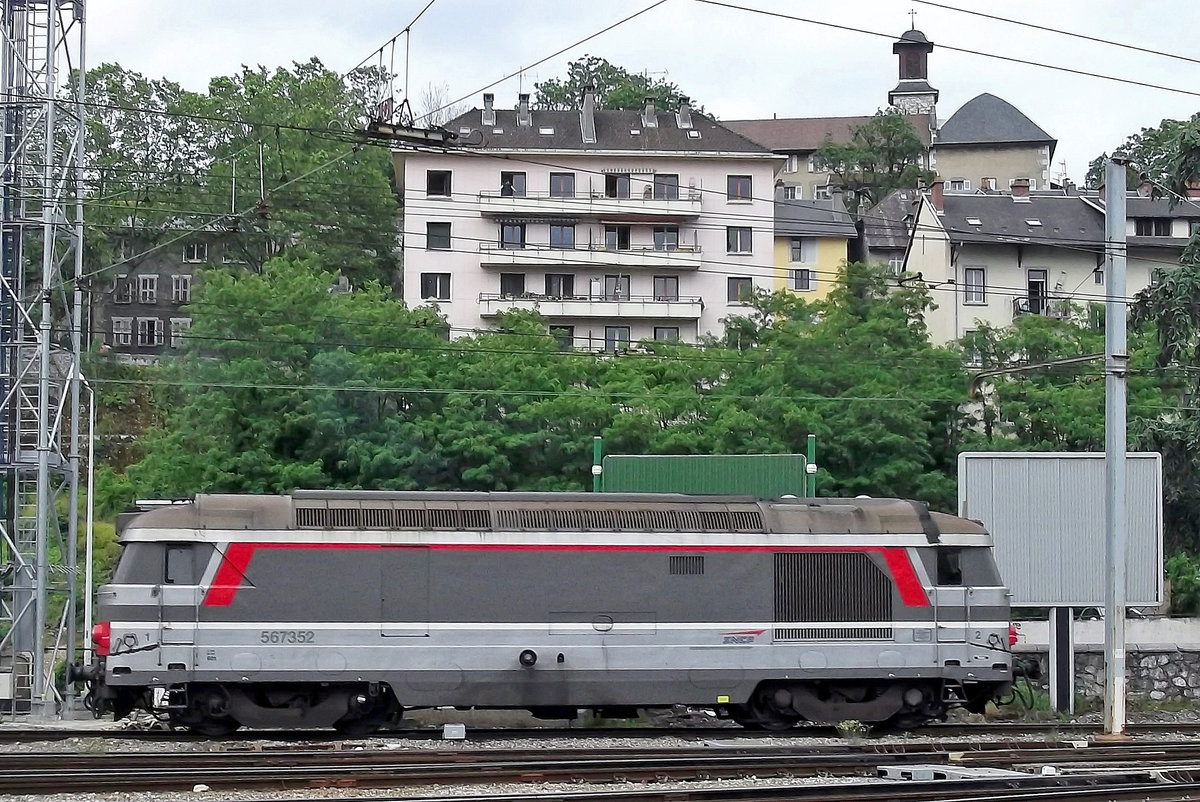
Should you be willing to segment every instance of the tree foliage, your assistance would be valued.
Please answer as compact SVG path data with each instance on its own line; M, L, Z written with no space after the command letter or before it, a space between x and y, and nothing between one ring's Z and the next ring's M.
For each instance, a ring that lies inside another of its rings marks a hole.
M895 110L881 111L854 130L849 142L839 144L828 138L816 152L817 159L828 167L839 185L844 188L846 208L853 213L872 206L893 190L901 188L916 188L920 182L932 180L933 172L922 167L925 146L907 116Z
M584 88L590 86L594 88L597 108L608 109L642 109L645 97L654 97L657 109L677 109L685 96L677 85L659 77L652 78L647 74L633 73L600 57L587 55L568 64L566 76L535 83L535 106L542 109L555 110L574 110L579 109Z

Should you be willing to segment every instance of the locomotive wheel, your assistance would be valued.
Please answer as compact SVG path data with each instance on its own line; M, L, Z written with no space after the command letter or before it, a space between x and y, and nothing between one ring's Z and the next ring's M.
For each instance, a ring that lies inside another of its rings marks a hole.
M802 718L798 716L785 714L773 707L762 694L756 694L747 705L730 706L730 717L742 727L750 730L783 731L793 728Z
M334 729L341 734L350 737L359 737L375 733L385 725L397 710L398 706L392 693L388 690L382 693L377 697L374 705L370 710L360 714L351 713L334 723Z

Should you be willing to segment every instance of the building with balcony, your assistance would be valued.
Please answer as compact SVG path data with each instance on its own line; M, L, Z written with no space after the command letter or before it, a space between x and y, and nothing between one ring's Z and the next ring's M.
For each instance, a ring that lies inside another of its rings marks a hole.
M765 149L683 104L677 109L657 110L650 99L641 110L600 110L587 91L578 111L533 110L524 94L515 110L496 109L492 94L484 94L483 105L448 122L443 126L457 137L457 146L445 153L395 152L394 159L404 201L404 300L411 306L434 303L448 320L454 337L494 326L500 312L517 309L537 310L561 341L600 351L647 339L696 341L703 334L721 335L725 316L741 313L750 288L770 290L776 286L773 252L773 176L779 159Z
M943 180L937 179L928 192L921 192L902 270L931 288L936 308L926 315L931 338L936 344L953 341L985 324L1004 328L1023 315L1070 317L1084 323L1103 319L1096 312L1106 301L1103 193L1079 193L1070 185L1062 190L1033 192L1020 180L1007 193L945 192ZM1155 269L1175 266L1192 233L1200 226L1200 207L1186 201L1173 206L1166 199L1154 199L1144 190L1127 193L1127 296L1131 297L1150 285Z

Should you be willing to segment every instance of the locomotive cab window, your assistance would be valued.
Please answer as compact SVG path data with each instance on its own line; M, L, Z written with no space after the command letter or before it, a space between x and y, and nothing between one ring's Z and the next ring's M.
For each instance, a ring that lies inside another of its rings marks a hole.
M962 553L960 549L942 547L937 550L937 585L963 585L962 563L961 558Z
M192 548L188 546L168 546L165 551L165 562L164 583L169 584L196 584Z

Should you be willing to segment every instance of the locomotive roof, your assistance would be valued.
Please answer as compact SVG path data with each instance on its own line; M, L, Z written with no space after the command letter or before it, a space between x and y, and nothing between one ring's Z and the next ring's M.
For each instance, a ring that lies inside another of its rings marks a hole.
M378 534L397 531L593 532L607 534L622 532L670 532L677 533L860 535L866 540L876 537L889 543L985 545L992 543L982 524L950 515L928 511L923 503L891 498L785 498L765 501L746 496L696 496L680 494L501 492L330 491L297 491L290 495L198 495L194 500L164 503L131 517L122 533L122 540L194 539L204 531L218 531L240 540L232 532L245 532L248 538L259 532L369 531Z

